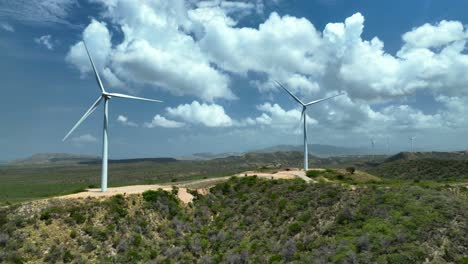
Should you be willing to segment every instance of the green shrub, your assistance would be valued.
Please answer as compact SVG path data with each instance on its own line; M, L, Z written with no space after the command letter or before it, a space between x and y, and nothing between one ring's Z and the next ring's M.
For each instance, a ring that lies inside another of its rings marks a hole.
M347 167L346 170L349 174L354 174L356 169L353 167Z
M66 250L63 256L63 261L64 263L68 263L74 260L74 258L70 251L68 250Z
M318 170L309 170L306 172L306 176L311 178L315 178L319 176L322 172Z
M110 210L110 212L111 216L115 216L113 217L120 218L125 217L128 213L127 207L127 203L124 196L120 194L117 194L109 199L106 203Z
M301 223L295 222L293 223L288 226L288 230L291 235L294 235L300 232L302 227Z
M76 211L72 211L72 214L71 212L70 217L74 220L76 224L81 224L85 222L86 218L86 217L81 214L80 212Z
M174 195L178 195L179 188L176 186L172 186L171 194L172 193Z
M156 191L150 190L143 192L143 199L148 203L155 208L161 210L159 211L171 218L182 212L181 210L178 198L174 195L161 189Z

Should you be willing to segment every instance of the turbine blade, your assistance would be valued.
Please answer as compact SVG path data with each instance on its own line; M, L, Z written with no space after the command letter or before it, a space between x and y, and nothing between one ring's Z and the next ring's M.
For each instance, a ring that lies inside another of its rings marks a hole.
M338 96L344 95L346 93L342 93L329 97L313 101L306 104L305 105L305 106L309 106L320 102L334 98Z
M293 94L285 87L278 81L275 81L277 85L285 90L289 95L293 97L293 99L297 101L299 103L304 106L304 103L297 97Z
M63 141L65 141L72 133L87 117L92 114L97 107L101 101L103 97L101 95L95 102L85 113L80 119L67 134L62 140Z
M145 98L132 96L118 93L108 93L106 94L112 97L124 98L129 99L141 100L145 101L158 102L160 103L164 101L162 101L153 99L149 99Z
M86 44L84 40L83 41L84 45L90 61L92 65L93 70L95 75L96 80L102 93L105 93L105 90L99 75L92 58Z

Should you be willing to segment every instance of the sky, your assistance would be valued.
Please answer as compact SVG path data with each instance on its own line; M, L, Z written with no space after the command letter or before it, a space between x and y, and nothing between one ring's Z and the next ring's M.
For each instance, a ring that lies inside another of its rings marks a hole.
M373 138L378 148L384 149L388 140L392 152L410 149L409 137L415 136L415 150L463 150L468 148L468 58L466 42L468 38L468 1L438 1L432 0L402 1L302 0L185 1L129 0L2 0L0 4L0 160L9 160L37 153L58 152L101 155L103 111L101 106L63 143L63 137L98 97L100 93L83 45L86 41L107 91L163 100L159 103L112 98L109 104L109 157L120 158L179 156L205 152L241 152L281 144L301 145L300 106L288 95L273 84L275 80L281 82L302 100L306 102L344 92L345 95L307 108L309 143L354 147L370 147Z

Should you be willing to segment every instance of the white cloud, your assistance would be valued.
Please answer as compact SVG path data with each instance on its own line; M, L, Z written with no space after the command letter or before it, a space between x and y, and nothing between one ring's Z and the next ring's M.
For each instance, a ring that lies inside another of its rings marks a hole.
M153 119L150 123L146 122L144 125L145 127L150 128L158 127L171 128L179 128L185 126L185 124L184 123L166 119L165 117L159 115L155 115Z
M166 108L167 113L172 116L180 118L189 123L200 124L209 127L228 127L233 126L233 121L225 112L223 107L219 105L215 104L208 104L202 103L201 105L198 101L194 101L190 104L180 105L174 108Z
M265 103L257 106L258 110L263 112L259 117L255 118L256 123L262 125L267 125L278 128L289 129L297 129L300 125L301 114L301 110L295 109L285 110L277 104ZM317 123L317 121L307 115L307 121L308 125L313 125Z
M94 62L99 70L102 71L107 63L108 58L111 51L111 36L104 22L99 22L93 19L83 32L83 39L87 45ZM84 74L92 71L92 67L89 60L85 47L82 40L71 47L66 57L66 61L72 64L78 68L82 74Z
M54 46L51 35L44 35L42 36L34 39L34 40L37 44L45 46L48 50L53 50L54 48Z
M90 134L86 134L72 138L72 141L79 144L88 143L92 143L97 142L97 139L93 136Z
M435 25L427 24L416 28L411 31L404 34L402 38L405 42L405 48L435 48L443 46L455 41L463 40L467 38L467 34L464 30L463 24L457 21L450 21L442 20L441 22Z
M443 21L435 25L426 24L403 35L404 44L396 55L386 54L383 42L376 37L369 40L362 39L365 18L359 12L345 19L344 23L329 23L321 33L309 20L286 15L281 16L273 12L258 28L238 27L235 13L245 10L252 10L262 4L255 1L203 1L195 4L179 0L166 3L158 2L146 2L142 4L134 1L124 0L107 1L95 0L105 8L102 17L122 30L123 38L121 43L111 44L109 31L105 23L93 20L83 33L85 39L104 39L100 43L90 44L92 52L102 69L106 68L109 82L118 82L121 87L128 83L159 88L168 91L174 95L194 95L205 101L212 101L219 98L230 99L236 98L230 87L232 74L246 77L248 72L260 73L260 78L250 82L262 91L278 91L272 84L273 78L283 82L294 92L306 100L325 92L346 90L352 98L377 101L388 100L409 95L418 90L460 90L468 80L468 75L463 75L468 69L468 55L463 53L467 34L461 23L454 21ZM67 59L85 73L90 67L78 42L70 50Z
M230 72L245 75L250 71L266 73L271 78L277 79L283 82L290 82L298 85L300 79L301 84L305 84L302 89L318 91L318 86L310 79L324 70L323 66L312 51L317 50L320 44L320 34L307 19L288 16L281 17L273 12L264 23L259 25L258 29L233 27L232 22L220 16L215 17L205 10L192 10L189 14L196 20L204 24L205 34L200 41L200 45L203 51L208 54L213 61L222 68ZM293 92L301 92L295 84L292 88Z
M135 123L131 121L129 121L127 117L122 115L119 115L117 119L117 121L121 124L125 126L137 127L139 126Z
M6 31L10 32L14 32L15 30L11 24L4 22L0 22L0 28Z
M15 0L13 1L0 1L0 17L17 20L25 23L38 24L52 24L57 23L71 25L66 19L71 11L78 3L76 0L43 0L39 1L23 0Z
M123 36L122 42L114 46L110 44L109 32L105 23L93 20L85 30L83 36L89 45L90 50L100 63L100 68L108 67L116 78L123 82L160 88L176 95L194 95L206 101L211 101L217 98L234 99L235 96L229 87L230 81L227 75L213 66L191 35L201 31L200 25L188 19L184 1L141 2L125 0L107 1L99 1L95 1L101 3L105 10L103 16L111 21L122 30ZM89 67L87 63L81 46L79 42L70 48L67 60L79 68L81 72L86 72ZM93 44L89 44L93 39L97 42Z
M284 93L273 85L273 80L281 81L305 101L333 94L342 90L349 95L315 106L309 110L311 125L331 131L351 130L356 133L389 133L394 130L440 128L461 126L468 110L461 106L468 95L468 56L466 52L467 29L458 21L442 21L433 25L425 24L406 33L402 32L403 45L394 55L386 52L384 44L378 37L363 39L365 20L363 14L357 13L338 23L329 23L320 32L308 19L272 13L257 27L241 27L238 22L246 14L252 14L267 1L214 1L186 2L182 1L142 2L126 0L93 0L102 5L104 11L100 17L106 23L93 20L84 31L83 38L87 40L102 39L100 43L89 43L90 48L105 79L114 86L128 87L135 85L142 87L153 87L167 91L175 95L197 96L200 100L166 110L170 116L191 123L214 127L246 127L258 125L290 128L296 125L300 117L300 110L286 110L275 104L264 104L259 107L259 114L241 119L232 119L219 103L215 104L214 100L236 98L231 79L254 77L249 83L273 99L272 93ZM428 113L418 108L418 103L410 104L405 101L417 92L432 96L440 110ZM85 73L91 69L82 47L78 43L70 48L67 59ZM111 33L108 29L116 27L123 32L123 37L119 43L111 43Z

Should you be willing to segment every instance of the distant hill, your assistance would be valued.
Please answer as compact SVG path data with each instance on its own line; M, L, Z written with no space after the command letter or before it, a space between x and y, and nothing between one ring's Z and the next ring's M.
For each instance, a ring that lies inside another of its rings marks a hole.
M174 158L169 158L163 157L165 158L146 158L128 159L112 160L108 160L108 163L113 164L121 164L138 163L142 162L161 163L166 163L177 162L178 160ZM99 164L101 163L101 159L97 159L99 160L84 161L78 162L81 164Z
M41 153L39 154L35 154L27 158L15 160L9 163L13 165L34 165L51 164L68 163L72 163L87 162L99 160L100 158L96 156L86 155L82 155L62 153Z
M456 152L418 152L412 153L406 152L402 152L390 157L376 166L365 169L367 171L375 175L385 178L399 179L428 180L444 181L447 180L463 180L468 179L468 152L464 151L460 151Z
M207 160L219 158L223 158L231 156L239 156L244 154L242 153L236 152L216 153L205 152L201 153L194 153L190 155L186 156L177 157L177 159L182 160Z
M362 148L352 148L329 145L313 144L308 144L309 154L320 157L341 156L367 154L369 150ZM295 151L303 152L303 145L296 146L292 145L278 145L261 149L253 150L250 152L265 153L277 152L288 151L286 152Z
M395 161L400 160L406 160L429 159L436 159L459 160L468 160L468 151L457 151L455 152L405 152L401 152L387 159L387 162Z

